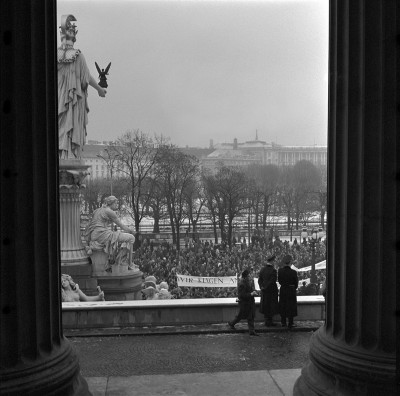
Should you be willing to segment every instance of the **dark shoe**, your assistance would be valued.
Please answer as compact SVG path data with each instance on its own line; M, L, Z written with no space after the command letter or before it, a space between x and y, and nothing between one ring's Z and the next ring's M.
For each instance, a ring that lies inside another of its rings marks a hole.
M281 327L287 327L286 323L281 323Z
M230 329L235 330L236 330L235 326L233 326L235 325L230 322L227 323Z
M265 326L269 327L273 327L276 326L276 323L270 322L265 322Z
M290 328L297 327L297 325L292 323L293 324L289 324L288 327Z
M259 334L254 331L253 331L248 334L251 336L261 336Z

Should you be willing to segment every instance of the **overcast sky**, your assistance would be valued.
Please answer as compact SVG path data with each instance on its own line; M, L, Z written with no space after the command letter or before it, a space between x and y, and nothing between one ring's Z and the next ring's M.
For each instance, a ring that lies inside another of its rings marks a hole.
M58 26L62 15L73 14L77 20L78 35L75 45L84 54L92 75L98 81L95 60L102 69L112 62L108 79L107 98L100 98L95 90L89 88L89 108L88 140L114 140L129 129L139 129L147 133L168 136L175 145L208 147L211 139L216 143L231 142L236 137L240 143L254 138L258 129L258 139L288 145L327 145L328 67L328 0L200 1L70 0L59 0L57 4Z

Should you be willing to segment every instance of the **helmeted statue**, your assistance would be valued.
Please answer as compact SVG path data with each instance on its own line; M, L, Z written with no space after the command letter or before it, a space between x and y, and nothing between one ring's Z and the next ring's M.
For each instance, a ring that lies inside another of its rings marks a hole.
M57 55L58 83L58 119L59 141L59 159L81 159L81 152L86 140L86 126L88 122L88 116L89 109L87 99L89 85L96 89L100 97L105 97L106 90L98 85L94 78L91 76L84 57L79 49L74 48L77 32L76 25L71 22L76 21L74 15L62 15L61 20L60 32L61 44L58 48Z

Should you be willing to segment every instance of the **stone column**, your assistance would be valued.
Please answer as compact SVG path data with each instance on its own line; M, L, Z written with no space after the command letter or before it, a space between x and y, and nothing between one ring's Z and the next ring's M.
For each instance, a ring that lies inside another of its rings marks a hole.
M70 275L79 286L83 292L89 295L96 294L97 280L91 277L93 273L92 267L84 246L82 242L80 224L81 198L81 192L85 188L84 181L85 177L89 174L88 170L89 166L85 165L83 160L73 160L59 160L59 177L60 211L60 239L61 261L61 268L62 272Z
M56 21L56 2L52 0L41 0L30 2L2 0L0 4L0 26L1 32L0 59L0 86L1 116L0 153L1 179L0 200L1 216L0 227L1 231L0 300L0 393L10 395L90 395L85 380L81 377L78 360L69 343L63 336L61 323L58 190L57 169L58 163L57 128Z
M310 348L310 359L294 387L294 395L394 395L396 371L396 264L399 260L395 247L398 234L396 219L400 202L398 181L399 173L399 75L399 24L400 6L398 1L362 0L330 0L330 83L329 92L328 255L327 262L328 272L327 313L325 325L313 335Z
M84 178L90 173L86 170L90 167L85 165L82 160L60 160L59 169L60 203L61 261L61 266L84 265L89 264L88 256L82 243L80 225L81 197L81 190L86 187L83 185Z

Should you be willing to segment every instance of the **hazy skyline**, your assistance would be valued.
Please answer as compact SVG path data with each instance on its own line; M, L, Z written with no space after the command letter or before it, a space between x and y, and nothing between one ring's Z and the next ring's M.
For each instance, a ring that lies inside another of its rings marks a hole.
M150 134L161 134L171 138L172 143L182 146L208 147L211 138L215 143L230 142L236 137L239 142L254 139L257 129L259 140L289 145L327 145L328 73L328 0L278 1L181 1L59 0L57 4L57 16L58 26L62 14L74 14L78 31L75 47L82 50L94 79L99 80L94 61L104 68L111 62L106 98L100 98L95 90L89 88L89 119L87 140L114 140L129 129L138 129Z

